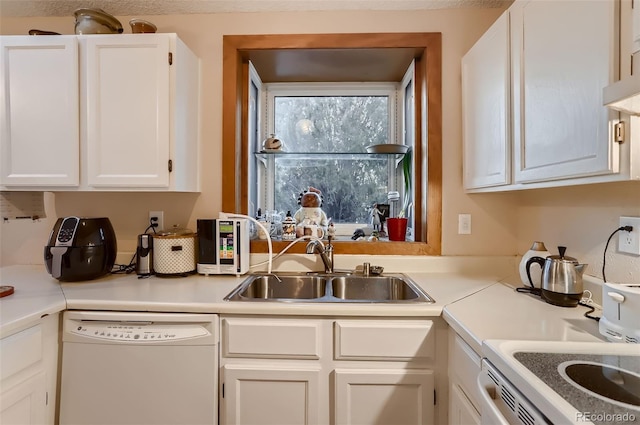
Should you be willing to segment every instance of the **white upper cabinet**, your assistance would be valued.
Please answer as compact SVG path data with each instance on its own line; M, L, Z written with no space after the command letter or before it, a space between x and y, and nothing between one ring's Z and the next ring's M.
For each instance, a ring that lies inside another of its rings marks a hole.
M79 96L78 73L78 44L76 36L35 37L31 36L16 37L0 37L0 81L2 85L0 92L0 141L0 184L19 186L66 186L76 187L80 184L79 147Z
M632 4L632 53L636 53L640 52L640 3L636 0Z
M82 53L83 99L86 103L82 109L84 115L82 137L87 157L86 164L87 184L92 187L129 186L168 187L169 178L168 170L170 133L169 58L169 39L165 37L144 37L144 42L138 37L86 37L81 38Z
M25 74L21 79L2 78L3 83L12 97L12 102L4 102L3 118L27 128L25 123L50 122L49 112L63 116L67 121L55 120L49 127L28 129L28 132L9 129L11 137L2 139L3 159L2 184L5 190L25 190L43 188L51 190L174 191L199 191L198 145L199 60L175 34L129 34L125 35L101 35L63 36L75 50L75 54L53 59L46 55L43 47L58 40L61 36L15 37L2 37L3 43L17 43L32 40L38 47L10 62L3 58L2 68L11 70L10 76ZM27 98L29 108L23 109L17 94L20 87L18 83L42 87L40 98ZM76 167L73 176L61 183L56 177L54 165L63 170L74 170L71 164ZM30 180L17 178L33 170L46 170ZM56 77L41 81L40 73L45 76L52 69L56 70ZM75 110L58 100L62 98L75 106ZM74 88L74 93L56 79ZM7 157L4 153L6 149L13 155ZM44 99L45 108L37 102ZM48 86L55 87L48 91L43 88ZM75 136L70 138L63 130ZM35 67L39 73L30 72ZM66 89L64 97L59 93Z
M505 12L478 41L462 60L463 125L464 143L464 185L466 189L509 184L511 179L510 174L511 153L510 144L510 104L509 95L510 91L509 34L509 13Z
M516 0L477 42L462 59L464 185L466 190L476 192L524 189L640 179L640 158L637 139L628 119L603 105L602 89L621 77L620 37L622 29L631 24L630 5L620 0L537 1L533 0ZM628 64L628 58L623 57L622 65Z
M512 60L514 151L514 178L516 183L613 173L618 171L617 164L613 159L619 146L609 137L609 111L602 103L602 89L614 80L615 39L617 32L614 1L587 0L570 2L518 1L510 8Z

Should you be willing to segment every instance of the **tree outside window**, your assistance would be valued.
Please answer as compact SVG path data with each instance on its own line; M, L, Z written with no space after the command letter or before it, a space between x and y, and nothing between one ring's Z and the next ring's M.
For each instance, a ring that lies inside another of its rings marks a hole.
M333 96L274 96L273 131L285 144L285 151L289 153L314 153L327 155L310 155L303 160L284 155L277 158L275 162L274 195L274 208L280 211L294 211L299 207L297 203L300 192L312 185L323 192L323 209L335 223L368 223L373 203L387 203L387 193L395 188L390 187L390 176L394 168L389 168L388 158L383 156L349 155L365 153L368 145L388 143L391 137L389 96Z

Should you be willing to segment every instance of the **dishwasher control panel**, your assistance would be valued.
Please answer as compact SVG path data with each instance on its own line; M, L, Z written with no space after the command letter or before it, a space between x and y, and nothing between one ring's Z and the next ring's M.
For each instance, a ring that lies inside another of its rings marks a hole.
M177 324L156 324L152 322L147 323L133 322L113 322L113 323L86 321L78 321L76 326L69 329L71 333L81 336L103 340L113 341L136 342L157 342L182 340L202 337L210 335L209 330L204 326L200 324L183 323Z

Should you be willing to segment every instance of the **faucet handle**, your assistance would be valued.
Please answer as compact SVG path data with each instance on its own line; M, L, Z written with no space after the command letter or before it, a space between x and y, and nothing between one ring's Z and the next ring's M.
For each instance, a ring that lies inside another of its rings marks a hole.
M370 269L370 273L377 276L382 274L384 267L380 266L371 266Z
M353 273L360 274L367 276L373 276L371 275L377 276L383 273L384 268L381 266L372 265L366 262L361 265L357 265Z

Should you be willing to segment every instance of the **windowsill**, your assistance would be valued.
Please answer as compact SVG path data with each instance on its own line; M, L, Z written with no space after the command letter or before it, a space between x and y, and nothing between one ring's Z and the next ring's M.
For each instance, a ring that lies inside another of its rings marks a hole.
M346 254L369 255L373 252L377 255L433 255L429 246L423 242L395 241L382 240L376 241L354 241L350 240L343 240L333 241L334 247L334 255ZM268 253L268 246L266 240L251 240L251 253ZM272 241L273 254L276 254L282 251L291 241ZM301 241L290 248L286 253L305 253L306 242Z

